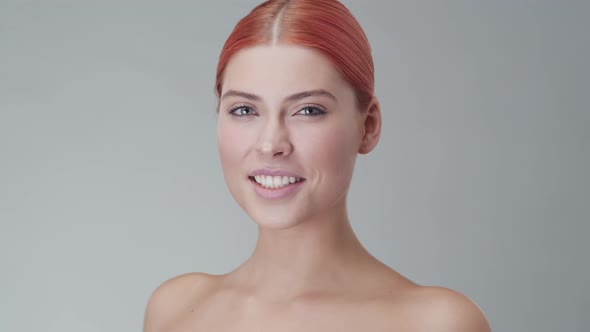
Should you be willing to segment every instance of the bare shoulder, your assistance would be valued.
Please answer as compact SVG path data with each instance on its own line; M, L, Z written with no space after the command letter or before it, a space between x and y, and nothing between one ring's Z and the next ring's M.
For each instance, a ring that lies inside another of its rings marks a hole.
M162 331L164 327L174 321L181 315L202 296L212 287L215 276L202 273L188 273L170 279L161 284L152 294L147 304L144 319L143 332L153 332Z
M487 319L477 304L461 293L448 288L432 286L417 286L407 292L402 302L409 312L406 312L406 317L411 317L411 324L414 328L412 330L419 331L442 332L455 332L459 331L480 332L490 332L491 328Z

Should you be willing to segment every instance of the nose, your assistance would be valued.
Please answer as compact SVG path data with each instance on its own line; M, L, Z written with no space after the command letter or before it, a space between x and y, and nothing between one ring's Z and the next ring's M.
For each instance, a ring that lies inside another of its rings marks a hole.
M268 120L261 130L258 139L256 150L261 156L273 158L273 157L286 156L291 154L293 147L290 141L288 131L284 124L279 120Z

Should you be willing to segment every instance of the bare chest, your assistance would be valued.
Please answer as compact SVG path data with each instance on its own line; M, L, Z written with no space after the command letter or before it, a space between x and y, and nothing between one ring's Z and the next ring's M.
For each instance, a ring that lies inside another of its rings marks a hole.
M357 306L341 306L313 308L300 308L288 311L262 312L243 310L233 310L229 307L225 310L210 310L206 308L196 313L188 314L174 324L167 330L162 332L197 332L204 331L227 332L298 332L302 331L311 332L326 332L330 331L349 332L381 332L408 331L402 316L389 312L377 306L359 305Z

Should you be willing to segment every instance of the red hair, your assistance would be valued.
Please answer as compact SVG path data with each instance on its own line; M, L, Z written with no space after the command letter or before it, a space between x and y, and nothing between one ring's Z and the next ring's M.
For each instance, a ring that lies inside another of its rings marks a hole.
M233 55L244 48L256 45L282 43L302 46L314 49L326 56L336 69L352 87L356 93L358 104L361 110L368 107L374 94L374 66L369 42L361 26L348 9L337 0L269 0L257 6L246 16L239 21L225 43L221 52L217 69L215 91L218 98L220 97L225 68Z

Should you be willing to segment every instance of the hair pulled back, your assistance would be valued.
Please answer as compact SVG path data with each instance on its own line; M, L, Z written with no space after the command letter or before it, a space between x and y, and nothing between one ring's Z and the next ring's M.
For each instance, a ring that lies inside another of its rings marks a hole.
M374 66L369 42L361 26L348 9L337 0L269 0L257 6L246 16L239 21L226 41L220 54L216 77L215 91L218 98L220 97L225 69L232 56L244 48L260 45L289 44L311 48L323 54L355 91L359 108L364 109L368 107L374 94Z

